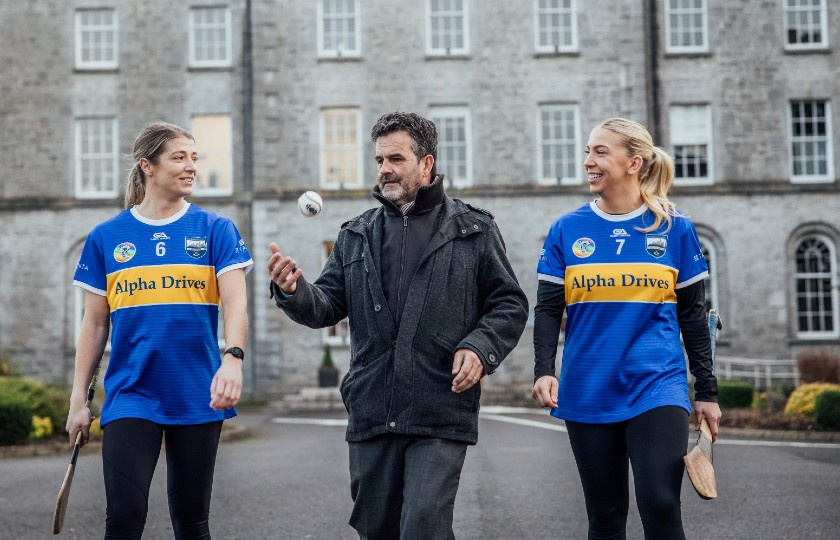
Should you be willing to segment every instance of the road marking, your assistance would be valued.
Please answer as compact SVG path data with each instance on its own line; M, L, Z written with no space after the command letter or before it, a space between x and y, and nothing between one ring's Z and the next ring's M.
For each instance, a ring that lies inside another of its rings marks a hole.
M276 417L272 419L272 423L283 424L312 425L327 426L347 426L348 422L346 419L329 419L307 418L298 418Z
M520 407L481 407L480 412L480 418L511 423L526 426L555 431L568 432L564 425L522 419L514 417L500 416L504 414L533 414L540 415L545 414L543 410ZM796 448L811 448L840 449L840 443L765 440L745 439L718 439L715 444L743 446L789 447ZM689 436L689 442L695 442L696 436Z
M481 408L479 417L483 419L566 433L568 428L558 422L548 422L529 420L516 417L502 416L506 414L526 414L545 415L545 410L517 407L486 406ZM840 449L840 443L759 440L741 439L720 439L714 444L719 445L809 448ZM344 419L296 418L286 417L274 417L271 422L279 424L310 425L317 426L338 426L347 427L348 421ZM697 436L689 436L689 442L694 442Z

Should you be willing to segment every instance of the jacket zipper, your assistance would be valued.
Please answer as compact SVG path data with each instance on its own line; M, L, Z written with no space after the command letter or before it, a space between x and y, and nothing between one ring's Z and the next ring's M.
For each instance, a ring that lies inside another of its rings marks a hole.
M396 306L398 311L397 315L397 326L399 326L399 322L401 318L401 300L402 284L404 276L404 264L405 260L406 244L408 221L408 216L403 216L403 228L401 238L399 267L398 272L397 295L397 302Z

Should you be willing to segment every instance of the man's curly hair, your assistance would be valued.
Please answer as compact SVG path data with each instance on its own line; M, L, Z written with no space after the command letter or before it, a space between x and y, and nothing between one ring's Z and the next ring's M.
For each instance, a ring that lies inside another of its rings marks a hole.
M412 141L412 150L419 159L430 154L435 160L431 174L431 178L435 178L436 172L437 150L438 139L436 126L433 122L417 114L395 111L381 116L374 125L371 131L371 139L374 145L379 138L394 132L403 131L408 133Z

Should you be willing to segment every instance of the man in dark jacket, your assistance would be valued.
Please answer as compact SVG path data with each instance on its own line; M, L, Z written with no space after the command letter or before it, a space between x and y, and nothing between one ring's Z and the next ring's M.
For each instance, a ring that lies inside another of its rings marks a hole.
M350 454L351 494L355 503L350 522L363 539L453 539L452 527L454 503L467 446L476 443L481 376L492 373L516 345L524 329L528 314L527 300L508 261L501 236L491 214L444 195L443 177L435 172L437 133L434 123L415 114L395 112L382 116L371 131L378 167L378 184L372 192L382 205L344 223L320 277L310 284L291 260L272 242L269 263L272 297L292 320L315 329L330 326L349 316L352 343L350 367L339 388L349 415L346 435Z

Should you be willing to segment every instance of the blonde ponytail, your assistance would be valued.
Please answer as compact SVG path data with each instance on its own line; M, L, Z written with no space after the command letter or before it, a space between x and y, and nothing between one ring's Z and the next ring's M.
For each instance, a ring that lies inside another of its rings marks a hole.
M624 145L630 156L639 155L643 161L639 174L639 183L642 199L655 216L654 224L639 230L643 232L650 232L658 229L664 220L667 224L666 232L671 229L672 217L676 215L676 209L674 203L668 199L667 195L674 178L674 168L673 159L663 150L653 144L652 137L645 127L638 123L624 118L611 118L601 123L599 127L610 131L620 136Z

